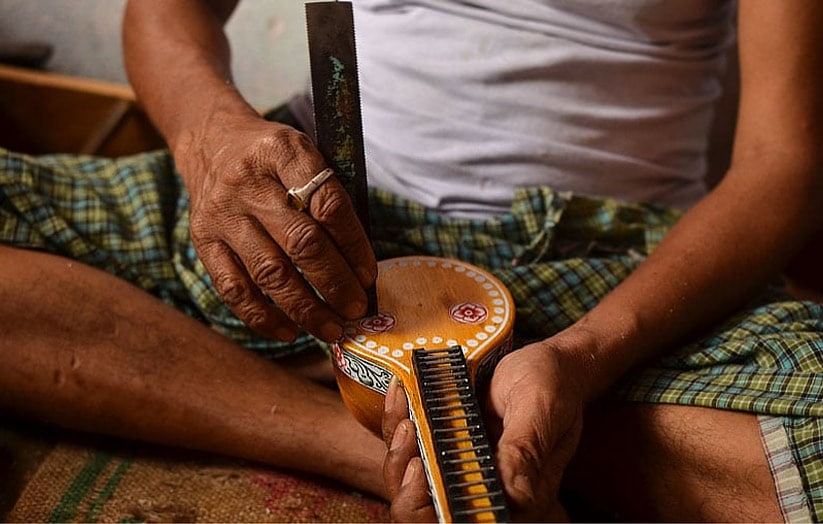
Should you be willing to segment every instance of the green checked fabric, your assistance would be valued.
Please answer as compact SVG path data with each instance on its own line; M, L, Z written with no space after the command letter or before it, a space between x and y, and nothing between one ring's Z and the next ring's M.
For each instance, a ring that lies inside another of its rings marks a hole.
M316 344L306 336L293 345L273 344L254 335L235 317L215 293L208 275L194 251L190 238L188 220L188 194L175 174L171 156L164 152L147 153L113 160L69 155L57 155L34 158L0 149L0 241L69 257L119 276L173 306L201 320L211 323L221 332L248 347L276 356L299 351Z
M272 357L305 349L316 343L307 336L290 345L266 341L250 333L219 299L191 244L188 228L188 198L167 152L161 151L113 160L65 156L29 157L0 150L0 242L75 258L119 276L209 324L246 347ZM542 187L518 190L510 213L491 220L450 219L385 192L371 191L371 213L376 250L380 258L417 254L461 259L492 271L511 291L517 307L516 335L521 342L551 335L579 318L622 280L650 253L680 215L666 208L576 196ZM781 455L780 469L798 469L801 490L792 501L810 509L813 520L823 520L823 308L816 303L795 301L772 294L761 297L701 338L626 378L617 394L634 401L669 403L749 411L780 422L776 428L788 443L788 452Z

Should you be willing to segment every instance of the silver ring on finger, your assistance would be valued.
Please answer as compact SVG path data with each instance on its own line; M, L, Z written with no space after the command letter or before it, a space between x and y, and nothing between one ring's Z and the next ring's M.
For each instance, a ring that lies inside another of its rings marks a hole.
M291 207L299 211L303 211L308 208L311 195L325 182L335 173L331 168L326 168L318 173L307 183L303 186L298 188L296 187L290 188L287 193L288 202Z

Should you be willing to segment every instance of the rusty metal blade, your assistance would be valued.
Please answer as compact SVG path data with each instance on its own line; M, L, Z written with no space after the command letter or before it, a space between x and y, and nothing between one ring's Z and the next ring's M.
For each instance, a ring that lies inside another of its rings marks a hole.
M368 204L368 192L355 40L353 12L351 3L342 1L310 2L305 4L308 38L312 92L317 146L329 166L333 168L352 200L363 228L371 240L371 231ZM377 313L376 289L371 289L369 299L369 316Z

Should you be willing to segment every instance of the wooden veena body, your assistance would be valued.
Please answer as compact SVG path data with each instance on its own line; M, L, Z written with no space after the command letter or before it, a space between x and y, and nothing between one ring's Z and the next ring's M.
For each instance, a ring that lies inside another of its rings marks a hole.
M392 376L397 375L406 391L438 517L441 522L494 522L508 519L508 513L474 391L475 387L488 381L495 365L511 348L514 312L511 294L493 275L473 265L443 258L414 256L391 259L379 262L377 289L379 314L347 324L344 338L334 346L334 361L338 384L344 401L349 409L361 423L379 435L385 395Z

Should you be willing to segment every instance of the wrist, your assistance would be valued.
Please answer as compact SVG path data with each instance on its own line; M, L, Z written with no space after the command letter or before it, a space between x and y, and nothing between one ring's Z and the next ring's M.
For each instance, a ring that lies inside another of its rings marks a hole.
M181 104L176 112L168 115L164 131L170 149L174 155L187 152L195 144L201 144L205 147L212 148L219 147L218 144L227 138L227 129L243 125L250 120L261 119L260 114L251 107L231 85L223 84L211 89L204 89L203 93L207 94L196 96Z
M634 357L638 354L631 350L631 328L624 324L620 330L593 324L585 317L551 338L551 345L566 369L571 370L586 405L591 404L606 392L626 373L635 365Z

